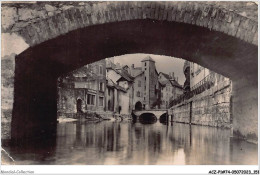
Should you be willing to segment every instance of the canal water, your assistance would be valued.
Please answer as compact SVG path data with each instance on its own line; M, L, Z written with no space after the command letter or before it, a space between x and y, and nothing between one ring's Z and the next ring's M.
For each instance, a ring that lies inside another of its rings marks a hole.
M234 139L230 137L230 130L211 127L174 123L167 125L163 124L158 121L154 123L144 124L137 122L125 121L79 122L58 123L56 137L53 139L44 139L36 141L32 141L28 146L22 148L18 147L7 147L5 148L15 160L15 164L23 164L21 165L36 164L69 165L101 165L105 164L110 165L126 165L130 164L137 165L155 165L159 164L168 165L197 165L238 164L257 164L257 145L243 141Z

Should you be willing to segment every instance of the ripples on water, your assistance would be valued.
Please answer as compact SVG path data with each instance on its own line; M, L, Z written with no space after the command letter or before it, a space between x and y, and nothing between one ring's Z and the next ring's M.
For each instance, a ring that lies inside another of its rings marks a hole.
M81 122L62 123L58 124L57 129L56 138L52 139L44 139L32 142L26 147L21 148L17 147L13 148L6 148L14 158L17 164L62 164L66 165L79 164L133 164L137 165L142 164L169 164L173 165L196 164L257 164L257 145L242 141L235 140L230 138L230 130L220 129L209 127L191 125L175 123L167 125L163 124L158 121L152 124L134 123L130 121L105 121L96 123L94 122Z

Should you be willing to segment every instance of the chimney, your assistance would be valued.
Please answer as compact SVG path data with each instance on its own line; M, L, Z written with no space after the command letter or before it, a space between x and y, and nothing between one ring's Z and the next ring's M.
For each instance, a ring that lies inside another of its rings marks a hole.
M178 82L178 77L176 77L176 81Z
M174 74L174 72L172 72L172 79L175 79Z
M170 74L168 74L171 79L171 72L168 73Z
M134 64L132 64L132 68L134 68Z

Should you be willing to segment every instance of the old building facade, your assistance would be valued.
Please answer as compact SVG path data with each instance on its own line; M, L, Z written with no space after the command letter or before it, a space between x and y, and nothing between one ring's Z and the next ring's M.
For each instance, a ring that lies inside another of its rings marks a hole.
M170 101L171 101L177 98L181 95L183 94L183 90L182 86L178 83L177 78L178 77L174 77L174 72L167 74L160 72L159 75L159 81L161 85L161 108L166 109L170 106L169 105Z
M201 86L206 83L213 84L210 86L216 86L220 83L224 81L229 81L229 79L206 68L199 65L195 63L190 62L189 64L190 72L190 76L187 78L190 78L190 89L191 91ZM184 71L188 69L188 68L189 67L184 65L184 68L186 68Z
M106 90L106 63L104 59L100 61L86 65L81 68L67 74L68 75L61 76L58 80L58 102L57 106L58 110L58 114L63 115L72 115L76 113L97 112L101 112L106 110L106 102L105 104L106 96L105 94Z
M155 61L149 56L148 56L141 60L141 67L135 67L132 63L130 70L131 75L134 77L134 93L133 98L134 110L156 109L160 108L161 102L160 97L161 99L161 85L158 80L158 72L156 68Z
M128 66L121 67L121 66L115 64L109 60L107 60L107 69L106 67L107 74L107 78L113 85L117 90L115 94L117 100L115 100L115 105L114 112L118 113L119 114L130 114L132 110L133 106L133 88L134 90L133 83L133 79L134 79L130 74L129 70L130 71Z
M144 88L144 100L143 100L145 107L145 109L150 109L154 107L154 103L156 102L158 97L157 94L157 93L158 73L155 66L155 62L150 56L146 56L141 62L142 62L142 70L144 73L144 83L145 81Z
M133 63L130 67L127 65L114 64L113 59L102 60L88 65L62 76L58 80L58 114L62 116L67 116L71 117L75 114L82 113L98 113L110 112L114 114L125 115L131 114L132 110L167 109L170 101L170 100L174 99L183 93L182 86L177 82L177 78L175 77L173 72L169 75L162 73L158 73L154 60L149 56L148 56L141 60L141 67L135 67Z

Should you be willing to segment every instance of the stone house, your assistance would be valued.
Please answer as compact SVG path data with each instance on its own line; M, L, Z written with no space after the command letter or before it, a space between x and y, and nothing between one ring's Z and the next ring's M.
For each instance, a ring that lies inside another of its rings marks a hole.
M141 67L135 67L132 63L131 68L129 68L129 71L134 78L134 93L133 98L134 110L138 110L156 108L160 108L160 99L161 87L159 82L158 81L158 75L159 75L156 69L155 62L150 56L146 56L141 62Z
M145 108L144 103L144 90L145 82L144 75L144 71L142 71L142 67L135 67L135 66L133 63L130 68L131 77L132 76L134 77L133 88L134 92L133 93L133 110L141 110Z
M170 79L170 81L172 85L172 99L176 99L177 98L184 93L184 91L183 87L179 84L177 80L173 79Z
M113 83L115 87L118 87L115 89L120 89L118 90L116 95L119 97L117 99L118 105L115 105L114 112L116 112L122 114L130 114L133 108L133 79L134 79L130 74L129 67L127 66L125 66L122 68L110 62L107 67L106 69L107 71L107 78Z
M144 73L144 90L143 103L145 107L145 109L148 109L155 108L159 97L158 91L160 91L160 89L158 81L158 77L159 75L156 69L155 62L150 56L146 56L141 62L142 62L142 70Z
M181 85L177 82L177 78L175 76L174 78L174 73L170 73L169 75L161 72L159 74L159 81L162 87L161 90L161 100L162 102L161 107L164 108L168 108L170 101L174 100L175 99L182 94L183 94L183 89Z
M117 113L120 111L118 111L119 107L119 103L123 100L120 99L124 97L121 97L125 95L122 95L127 93L127 92L124 88L118 85L111 80L112 79L107 78L107 84L106 99L106 103L107 109L105 110ZM125 113L125 109L123 112L122 113ZM121 113L121 110L120 112Z
M94 63L86 65L80 68L58 78L58 98L57 103L58 115L67 116L73 116L73 114L78 113L95 112L97 113L105 111L106 107L105 99L106 99L105 93L106 91L106 64L105 60L101 60Z
M214 86L218 85L220 83L225 81L229 81L229 79L206 68L199 65L195 63L190 62L190 89L191 91L194 90L199 87L206 83L209 83L213 85Z
M144 73L143 71L139 71L141 72L135 76L134 79L134 89L133 98L134 110L142 110L144 107L144 102L143 104L144 98L144 87L145 83L144 78Z

